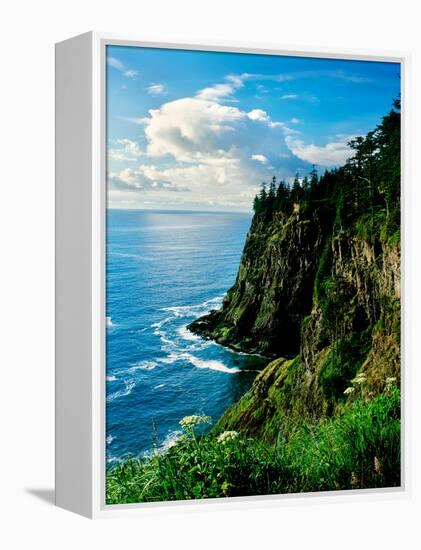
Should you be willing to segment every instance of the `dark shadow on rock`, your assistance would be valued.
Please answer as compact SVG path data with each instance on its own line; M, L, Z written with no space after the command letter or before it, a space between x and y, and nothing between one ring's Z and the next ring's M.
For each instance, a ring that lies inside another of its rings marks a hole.
M54 489L42 488L26 488L25 491L29 494L51 505L55 505L55 491Z

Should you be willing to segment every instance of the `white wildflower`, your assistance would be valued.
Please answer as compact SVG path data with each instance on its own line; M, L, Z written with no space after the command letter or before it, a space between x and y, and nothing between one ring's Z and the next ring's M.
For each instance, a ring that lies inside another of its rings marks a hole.
M348 387L348 389L347 387L343 393L346 395L348 395L354 392L355 389L352 387Z
M192 429L195 426L205 423L210 423L212 419L208 416L196 415L192 415L190 416L185 416L179 423L182 428L186 430Z
M366 375L363 373L359 373L352 381L353 384L363 384L366 380Z
M235 431L224 431L224 432L220 434L217 438L217 442L220 443L225 443L232 440L236 439L239 435L239 433Z

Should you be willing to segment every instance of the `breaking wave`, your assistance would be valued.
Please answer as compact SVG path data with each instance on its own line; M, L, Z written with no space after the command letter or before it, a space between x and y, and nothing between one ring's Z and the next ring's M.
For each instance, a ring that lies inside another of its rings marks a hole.
M124 397L130 394L136 385L135 381L131 380L126 380L128 381L124 381L124 388L108 395L106 400L108 401L106 402L111 402L119 398Z

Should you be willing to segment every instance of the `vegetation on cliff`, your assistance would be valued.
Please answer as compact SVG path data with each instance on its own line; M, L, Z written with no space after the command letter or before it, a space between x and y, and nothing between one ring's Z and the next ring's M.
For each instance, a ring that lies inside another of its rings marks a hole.
M191 331L235 349L266 355L274 359L256 378L250 390L222 416L208 435L197 436L193 427L186 430L184 438L166 454L156 454L149 460L131 460L113 468L108 472L107 499L110 503L359 488L397 486L400 481L400 103L395 101L393 108L374 131L350 142L355 154L343 167L318 175L315 169L303 180L297 176L291 186L273 179L269 186L264 185L254 202L254 215L245 245L235 285L227 292L222 308L196 320L189 327Z
M275 445L268 445L259 439L247 437L235 430L201 437L195 434L194 427L186 427L182 440L165 454L156 454L150 459L130 459L109 470L107 484L107 503L111 504L196 499L235 496L382 487L400 485L400 424L399 419L400 401L399 390L392 384L387 384L384 393L371 401L356 400L342 415L315 423L300 424L288 438L281 435Z

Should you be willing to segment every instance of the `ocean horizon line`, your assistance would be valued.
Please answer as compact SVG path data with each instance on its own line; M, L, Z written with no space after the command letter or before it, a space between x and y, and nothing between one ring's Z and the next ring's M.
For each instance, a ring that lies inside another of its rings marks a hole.
M189 213L195 213L218 214L246 214L253 215L253 210L210 210L182 209L152 208L127 208L111 207L107 206L106 209L108 211L131 211L152 212Z

